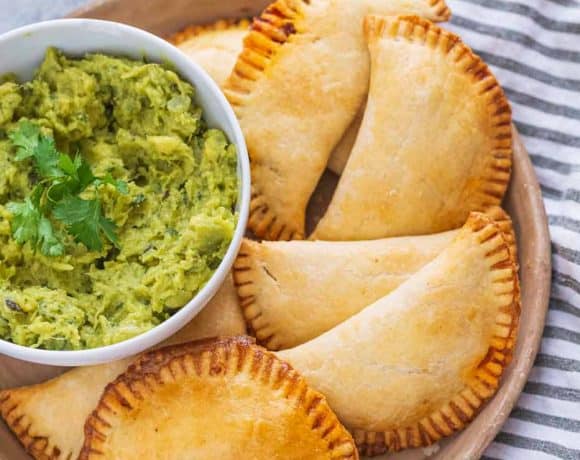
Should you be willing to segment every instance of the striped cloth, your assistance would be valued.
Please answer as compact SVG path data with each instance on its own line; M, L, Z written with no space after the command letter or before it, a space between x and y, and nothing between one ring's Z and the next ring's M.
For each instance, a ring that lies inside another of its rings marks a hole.
M490 64L512 103L515 121L531 156L541 184L550 221L553 246L553 292L541 349L523 394L502 431L486 451L483 459L521 460L580 459L580 0L447 0L453 14L451 24L446 26L462 36L469 45ZM0 0L1 11L11 13L0 16L0 31L42 18L46 19L64 14L68 8L85 4L88 0L51 0L51 9L44 8L46 0Z
M523 394L502 431L486 451L484 458L517 460L580 459L580 1L568 0L448 0L453 16L449 29L457 33L491 66L512 104L514 119L537 171L549 217L553 254L553 286L549 312L540 351Z

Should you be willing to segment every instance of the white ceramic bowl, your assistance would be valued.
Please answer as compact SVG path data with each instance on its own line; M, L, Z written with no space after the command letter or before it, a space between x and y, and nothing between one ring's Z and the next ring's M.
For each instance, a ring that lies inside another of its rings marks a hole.
M120 55L139 59L145 57L150 62L170 62L182 77L196 87L196 99L202 108L207 125L222 129L237 149L239 190L238 205L239 218L232 242L223 260L209 281L192 300L166 321L149 331L133 338L113 345L92 349L76 351L56 351L42 350L16 345L0 339L0 353L27 361L51 365L71 366L95 364L119 359L139 353L171 336L198 314L220 287L229 272L238 250L246 227L250 197L250 173L248 156L243 136L235 115L219 88L204 71L176 48L158 37L142 30L122 24L106 21L82 19L62 19L34 24L14 30L0 36L0 75L15 73L22 81L29 80L44 58L47 47L54 46L70 56L82 56L87 53L98 52L113 55Z

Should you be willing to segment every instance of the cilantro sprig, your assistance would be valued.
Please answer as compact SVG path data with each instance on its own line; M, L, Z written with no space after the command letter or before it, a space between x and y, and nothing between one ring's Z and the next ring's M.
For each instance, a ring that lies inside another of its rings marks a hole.
M99 195L99 188L105 184L112 184L121 194L128 194L127 182L115 179L109 174L101 178L94 175L89 164L78 154L73 158L58 151L53 138L43 135L39 127L29 121L22 121L16 130L8 136L16 148L16 161L32 160L34 167L40 178L32 193L21 202L8 203L7 208L12 215L11 228L13 237L20 245L27 242L47 256L58 256L64 254L63 236L54 227L55 220L61 222L65 230L78 242L82 243L90 250L100 251L103 246L102 235L117 247L119 246L115 223L103 214L101 201ZM80 194L88 190L92 192L93 199L80 198Z

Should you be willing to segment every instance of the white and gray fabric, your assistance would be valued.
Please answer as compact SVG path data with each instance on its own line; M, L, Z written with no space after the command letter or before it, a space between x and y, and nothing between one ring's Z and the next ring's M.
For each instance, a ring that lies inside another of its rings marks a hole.
M486 451L484 458L517 460L580 459L580 1L568 0L448 0L453 16L448 28L459 34L492 68L511 102L515 122L535 166L549 217L553 256L552 294L541 348L528 382L514 410L502 431Z
M515 409L501 432L487 450L483 459L521 460L580 459L580 0L447 0L453 14L451 24L445 26L459 34L493 69L512 104L514 119L536 168L549 217L553 252L553 291L542 345L533 370ZM71 8L86 4L87 0L0 0L0 32L22 24L61 15Z

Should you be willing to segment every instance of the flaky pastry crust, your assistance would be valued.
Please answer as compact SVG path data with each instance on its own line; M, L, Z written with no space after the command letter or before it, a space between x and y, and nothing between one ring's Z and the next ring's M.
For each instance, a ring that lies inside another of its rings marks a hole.
M381 17L370 15L365 18L365 33L371 56L370 89L364 117L355 145L328 209L314 232L314 238L330 240L372 239L391 236L425 234L449 230L461 226L471 211L482 211L501 202L510 179L512 148L511 110L503 91L485 63L477 56L455 35L418 16Z
M415 13L436 20L446 20L450 13L443 0L277 0L266 8L253 22L242 51L231 75L224 85L224 91L237 114L246 139L252 166L252 193L249 227L259 237L271 240L303 239L306 205L326 165L331 152L356 114L368 89L369 57L363 41L362 20L365 14Z
M256 345L247 336L199 341L147 353L106 388L98 405L85 424L85 442L78 460L121 458L127 460L140 458L181 460L203 458L237 459L246 458L255 460L276 458L293 459L359 459L353 439L332 412L321 394L309 388L305 381L292 367Z
M341 420L353 433L361 454L367 455L429 445L465 427L499 388L500 379L512 356L518 329L520 309L520 294L516 263L508 242L497 224L484 214L473 213L453 242L438 256L397 289L321 336L295 348L278 352L278 356L292 363L314 387L325 394L330 404Z
M242 310L248 326L260 344L272 350L286 349L302 344L329 330L395 289L445 249L457 235L460 229L432 235L388 238L368 241L342 242L305 241L275 242L244 240L233 267L234 278ZM501 229L516 259L515 238L511 219L501 207L492 207L485 212Z

